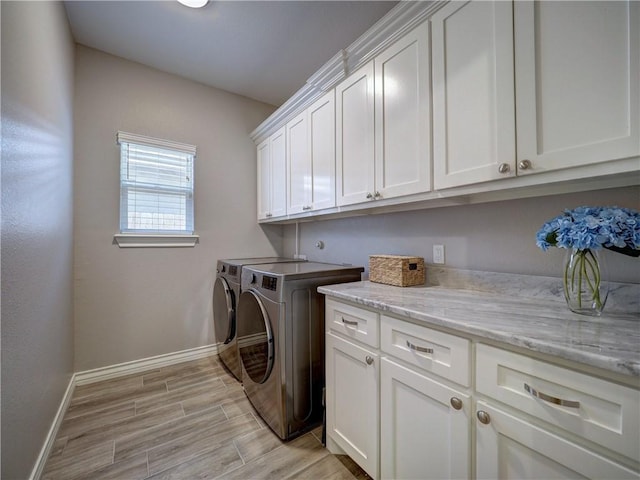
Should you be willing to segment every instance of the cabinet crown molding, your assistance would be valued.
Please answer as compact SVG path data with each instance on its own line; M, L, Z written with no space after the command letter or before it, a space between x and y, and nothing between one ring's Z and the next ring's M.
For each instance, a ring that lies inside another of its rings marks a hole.
M249 136L257 145L280 127L358 68L423 21L444 5L448 1L407 1L403 0L370 28L347 48L341 50L337 53L313 74L300 89L255 129Z

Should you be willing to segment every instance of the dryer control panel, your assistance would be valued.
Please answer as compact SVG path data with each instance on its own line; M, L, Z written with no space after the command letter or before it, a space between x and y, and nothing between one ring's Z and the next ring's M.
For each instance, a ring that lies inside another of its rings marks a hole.
M269 276L265 275L263 275L262 280L262 288L273 291L276 291L277 287L277 282L278 278L276 277Z

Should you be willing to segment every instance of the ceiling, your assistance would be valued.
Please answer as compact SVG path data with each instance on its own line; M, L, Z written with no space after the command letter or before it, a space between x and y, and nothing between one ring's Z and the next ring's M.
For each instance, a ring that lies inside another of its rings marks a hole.
M347 47L398 3L391 1L212 1L202 9L190 9L174 1L88 1L66 1L65 5L74 38L78 43L202 83L277 106L281 104L303 86L306 80L341 49Z

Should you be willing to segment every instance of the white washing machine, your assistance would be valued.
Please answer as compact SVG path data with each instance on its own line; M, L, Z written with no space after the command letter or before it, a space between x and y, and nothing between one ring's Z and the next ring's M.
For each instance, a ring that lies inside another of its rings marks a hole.
M242 274L242 291L238 304L238 346L242 367L243 384L246 395L261 416L274 432L282 439L292 438L320 424L323 416L322 397L324 383L324 295L317 292L317 286L359 281L364 268L311 262L303 263L286 263L244 266Z
M217 265L217 273L213 291L213 316L215 340L218 345L218 352L220 360L237 379L241 380L242 372L237 349L236 332L236 304L241 292L240 280L243 266L253 264L269 264L285 262L304 262L304 260L276 257L261 257L257 258L246 258L218 260Z

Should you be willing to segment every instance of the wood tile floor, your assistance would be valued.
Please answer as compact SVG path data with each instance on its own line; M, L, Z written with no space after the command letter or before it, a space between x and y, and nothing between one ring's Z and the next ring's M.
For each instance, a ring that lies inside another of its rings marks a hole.
M82 386L76 388L42 475L42 479L103 479L126 480L149 479L303 479L364 480L370 478L348 456L333 456L321 446L321 427L290 441L284 443L265 425L246 398L241 386L221 365L216 356Z

